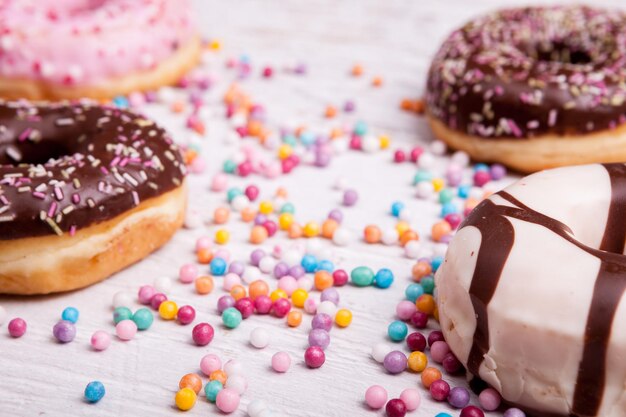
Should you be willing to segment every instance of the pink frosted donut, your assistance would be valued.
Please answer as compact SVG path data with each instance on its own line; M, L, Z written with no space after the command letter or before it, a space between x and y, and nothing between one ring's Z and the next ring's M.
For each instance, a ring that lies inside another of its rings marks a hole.
M86 96L104 98L139 90L144 90L175 82L198 61L201 44L191 17L189 0L5 0L0 3L0 95L9 98L52 99L75 98Z

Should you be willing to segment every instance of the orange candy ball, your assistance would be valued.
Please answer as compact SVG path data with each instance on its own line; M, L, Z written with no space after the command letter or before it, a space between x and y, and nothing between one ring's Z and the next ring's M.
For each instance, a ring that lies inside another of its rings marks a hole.
M265 241L268 237L268 232L266 228L260 225L256 225L251 229L249 241L254 244L259 244Z
M211 381L215 380L220 381L223 385L226 383L227 379L227 374L222 370L217 370L215 371L214 371L210 374L209 378Z
M416 232L412 230L408 230L403 232L400 236L400 243L403 247L404 246L410 241L415 240L419 240L419 236L418 236L417 232Z
M202 248L197 251L196 256L197 254L197 259L200 264L206 264L210 263L213 258L213 252L208 248Z
M263 280L257 280L252 282L249 286L249 291L250 297L253 301L258 297L262 295L268 295L269 293L269 287L267 283Z
M320 270L315 273L314 278L314 283L315 287L318 291L322 291L333 286L333 277L329 272L324 270Z
M429 294L422 294L416 301L416 306L419 311L425 313L429 315L433 314L436 308L436 304L433 296Z
M431 367L427 367L422 371L421 376L421 380L423 385L427 390L431 386L433 382L442 379L442 373L438 369Z
M247 293L245 288L241 285L234 285L231 289L230 294L236 301L244 297L246 297Z
M339 225L337 221L333 219L328 219L322 223L322 231L321 233L324 238L331 239Z
M291 224L289 228L288 233L289 238L296 239L302 237L303 233L302 227L298 224L294 222L294 223Z
M288 313L287 318L287 324L291 327L297 327L301 324L302 320L302 312L298 310L293 310Z
M211 293L214 287L214 285L213 278L209 276L201 276L195 280L195 287L198 294L206 295L207 294Z
M442 238L450 233L451 233L451 228L450 224L446 221L441 221L439 222L434 224L431 229L431 234L432 238L435 242L439 242Z
M419 281L424 277L429 275L433 272L432 271L431 265L427 262L420 261L415 264L412 269L412 275L415 281Z
M181 389L185 388L189 388L193 390L197 395L202 388L202 380L200 376L194 373L190 373L183 376L179 383L179 388Z
M364 232L364 239L366 243L373 244L378 243L380 242L382 233L379 227L375 225L369 225L365 227Z
M250 207L246 207L241 210L240 214L241 216L241 220L247 223L253 221L256 215L256 211L252 208Z
M229 218L230 212L229 208L223 207L217 207L219 208L215 209L213 219L215 224L223 224L227 222Z

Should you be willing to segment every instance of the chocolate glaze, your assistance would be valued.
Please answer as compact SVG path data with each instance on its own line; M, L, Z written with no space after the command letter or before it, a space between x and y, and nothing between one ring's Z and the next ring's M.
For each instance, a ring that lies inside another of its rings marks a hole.
M580 6L558 7L534 7L501 10L475 19L453 33L446 39L432 62L428 75L426 98L429 113L452 129L483 138L529 138L545 134L581 134L615 128L626 121L626 38L622 35L626 29L626 14L620 11L608 11Z
M112 218L134 207L144 200L158 196L181 185L186 171L181 154L164 130L145 118L129 111L87 103L75 104L34 105L22 102L0 102L0 241L53 234L73 233L77 230Z
M600 265L587 318L582 359L579 366L571 413L568 415L583 417L597 415L604 393L607 365L607 353L615 314L619 303L626 289L626 257L622 253L626 236L623 224L624 217L619 217L626 203L626 167L622 164L607 164L605 167L611 179L612 193L606 230L600 249L591 248L577 241L568 227L562 223L530 208L503 190L497 194L516 207L496 205L492 200L483 200L460 227L475 226L481 233L481 243L469 293L477 316L477 324L468 361L468 368L472 374L477 375L484 356L489 351L489 339L487 306L497 286L502 271L515 240L513 227L507 218L512 218L546 227L572 244L599 259ZM555 415L529 410L531 415L546 417Z

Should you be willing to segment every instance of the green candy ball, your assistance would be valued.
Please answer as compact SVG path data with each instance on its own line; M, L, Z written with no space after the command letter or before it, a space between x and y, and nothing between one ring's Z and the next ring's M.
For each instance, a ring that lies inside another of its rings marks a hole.
M150 310L146 308L140 308L133 314L132 319L137 326L138 330L147 330L152 324L154 320L154 316Z
M122 321L132 319L133 314L131 310L129 308L125 307L118 307L114 309L113 317L114 323L117 324Z
M356 268L352 270L351 275L351 279L354 285L360 287L364 287L372 285L374 281L375 275L374 271L370 268L365 266L361 266Z
M222 316L222 320L224 325L228 328L232 329L237 327L241 323L242 319L242 315L240 311L233 307L230 307L223 311Z

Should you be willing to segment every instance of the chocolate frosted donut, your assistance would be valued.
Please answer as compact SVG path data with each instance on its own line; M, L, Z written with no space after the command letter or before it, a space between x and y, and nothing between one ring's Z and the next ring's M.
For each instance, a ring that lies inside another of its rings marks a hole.
M497 389L506 401L530 411L532 416L589 416L618 417L626 415L626 363L623 358L626 347L626 258L624 254L626 234L626 164L597 164L548 170L524 178L479 204L460 227L436 276L439 317L443 332L451 348L468 370Z
M626 160L626 63L626 14L619 11L607 11L581 6L561 7L557 6L501 10L474 20L454 32L447 38L434 58L429 72L426 92L428 116L434 133L453 147L466 151L475 159L502 162L523 172L576 163L597 162L616 162Z
M73 289L101 279L139 259L165 242L181 223L185 203L184 186L185 166L179 151L165 131L146 118L124 110L88 104L61 104L36 106L20 102L0 102L0 292L19 293L43 293Z

